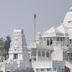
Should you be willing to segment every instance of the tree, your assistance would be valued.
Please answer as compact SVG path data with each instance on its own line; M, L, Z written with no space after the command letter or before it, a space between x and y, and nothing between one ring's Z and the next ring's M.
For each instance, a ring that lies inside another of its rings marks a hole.
M4 42L5 42L3 38L1 36L0 41L0 49L3 49L4 47Z
M8 51L10 47L10 43L11 41L10 36L8 36L7 35L6 40L2 37L0 39L0 60L3 61L4 59L4 57L5 59L8 54Z
M0 60L3 61L3 57L5 52L4 45L5 41L4 38L1 37L0 40Z
M10 46L11 39L10 36L7 36L4 44L4 47L7 52L6 56L7 54L8 56L8 53Z
M16 72L34 72L33 68L26 68L28 69L23 70L25 69L17 69Z

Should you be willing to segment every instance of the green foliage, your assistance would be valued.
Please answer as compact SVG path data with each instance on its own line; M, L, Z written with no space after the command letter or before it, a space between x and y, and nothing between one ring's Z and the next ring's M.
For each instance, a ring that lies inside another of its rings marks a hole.
M4 72L2 71L0 71L0 72Z
M3 38L0 38L0 49L2 50L4 48L4 44L5 42Z
M5 52L4 46L5 40L2 38L0 38L0 61L3 61L3 57Z
M8 37L7 35L6 40L4 38L0 38L0 61L3 61L3 59L6 59L7 54L8 56L8 51L10 47L10 44L11 40L9 36Z
M35 71L31 68L28 68L24 70L22 69L17 69L16 72L33 72Z
M8 56L8 53L10 46L11 39L10 36L7 36L4 44L4 47L7 52L6 56L7 54Z

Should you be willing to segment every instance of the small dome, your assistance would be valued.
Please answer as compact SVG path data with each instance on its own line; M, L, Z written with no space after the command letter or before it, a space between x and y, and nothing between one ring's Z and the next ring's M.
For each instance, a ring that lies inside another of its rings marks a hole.
M39 32L37 32L36 36L36 40L42 39L41 38L41 33Z
M45 32L42 37L51 37L56 36L55 27L54 26L52 27Z
M22 32L24 30L22 29L14 29L13 32Z
M64 26L68 27L72 27L72 6L66 14L63 22Z
M62 34L64 35L62 36L68 36L67 29L62 23L61 25L56 28L56 31L58 31Z
M41 32L37 32L36 36L41 36Z
M72 21L72 6L66 14L64 19L64 23L67 22L67 23L71 23Z
M35 44L40 44L41 42L41 33L39 32L37 32L35 42L37 43Z

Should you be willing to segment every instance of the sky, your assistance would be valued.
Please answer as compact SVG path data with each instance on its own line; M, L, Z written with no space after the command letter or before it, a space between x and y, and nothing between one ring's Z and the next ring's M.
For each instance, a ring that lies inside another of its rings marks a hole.
M72 5L72 0L0 0L0 35L6 37L4 36L10 35L11 37L13 29L17 28L21 28L24 29L25 36L27 41L27 43L29 43L33 41L33 31L34 33L33 26L34 22L33 15L35 14L37 15L36 22L36 29L37 27L36 31L39 32L43 33L44 32L50 28L52 26L56 26L60 25L63 21L65 15L69 9Z

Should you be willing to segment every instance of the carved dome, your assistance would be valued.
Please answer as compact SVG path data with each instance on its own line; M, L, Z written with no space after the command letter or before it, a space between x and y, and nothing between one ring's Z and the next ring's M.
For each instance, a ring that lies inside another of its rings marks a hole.
M68 23L72 22L72 6L66 14L64 20L64 22L70 22Z
M67 27L72 27L72 6L66 14L63 22L63 24Z

